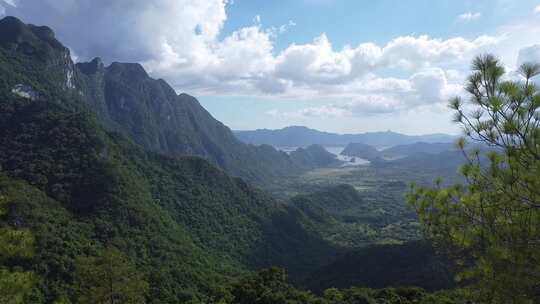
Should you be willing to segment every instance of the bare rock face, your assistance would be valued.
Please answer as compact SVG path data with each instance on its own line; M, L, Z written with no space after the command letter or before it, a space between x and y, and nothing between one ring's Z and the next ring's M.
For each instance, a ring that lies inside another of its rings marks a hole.
M76 70L78 74L79 85L83 94L86 98L85 99L101 118L110 126L113 122L111 121L104 94L105 82L105 66L100 58L95 58L89 62L76 63Z
M39 93L32 88L31 86L22 84L16 84L11 91L14 94L20 97L25 98L32 100L37 100L39 97Z
M9 16L0 20L0 47L9 52L18 54L31 59L36 60L45 65L47 72L58 82L59 86L66 90L72 90L76 87L75 83L76 71L70 55L70 51L57 40L54 33L49 27L43 26L37 26L30 24L26 24L14 17Z

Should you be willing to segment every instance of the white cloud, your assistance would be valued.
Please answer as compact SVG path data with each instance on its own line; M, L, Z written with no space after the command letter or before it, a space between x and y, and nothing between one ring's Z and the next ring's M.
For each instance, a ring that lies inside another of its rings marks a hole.
M335 104L331 103L323 105L308 107L295 111L282 111L275 109L266 112L266 114L276 119L302 120L313 118L321 118L325 119L328 118L343 118L354 117L354 114L342 103L337 103Z
M279 33L283 33L287 31L292 27L296 26L297 25L295 21L289 20L290 21L286 24L281 25L278 30Z
M59 38L77 53L77 57L86 60L99 55L106 61L140 61L153 76L165 78L176 89L198 95L246 95L253 96L268 95L281 98L323 98L336 100L330 104L309 107L295 114L303 116L352 116L362 113L384 113L444 102L451 93L459 92L463 74L459 67L467 68L472 57L499 44L504 37L483 35L473 39L459 37L439 39L423 35L400 36L383 44L368 42L336 48L325 33L304 44L292 44L282 50L275 50L276 38L297 24L292 21L280 26L264 28L260 16L254 16L252 25L240 28L231 33L222 33L227 17L227 7L232 1L220 0L157 0L109 1L97 6L94 0L19 0L14 7L7 7L8 12L21 17L27 22L49 25L57 31ZM473 19L478 13L469 13Z
M15 7L17 4L17 0L1 0L0 2L2 2L13 7Z
M136 61L140 62L159 58L166 52L188 62L198 64L212 50L208 47L217 39L227 18L225 0L208 0L204 1L188 0L161 0L149 1L143 0L123 1L119 0L101 1L97 4L95 0L17 0L15 8L8 8L8 13L21 17L26 22L48 25L56 31L61 40L77 51L82 58L90 58L98 55L109 61Z
M294 112L282 112L274 111L266 113L273 116L300 117L348 117L361 116L406 111L419 107L445 104L450 98L463 92L462 85L447 81L452 77L457 77L455 71L447 72L439 68L426 68L412 75L407 79L369 77L349 84L344 85L340 88L328 93L324 96L333 98L336 102L319 106L308 107Z
M534 13L538 14L539 12L540 14L540 5L537 5L534 9Z
M518 55L517 63L516 67L526 62L529 62L540 63L540 44L536 44L531 46L520 49Z
M457 16L458 20L465 22L466 22L478 19L481 17L481 13L479 12L466 12Z
M16 6L16 4L15 0L0 0L0 17L5 16L7 8L12 8Z
M256 15L253 19L253 23L257 24L261 24L261 19L260 15Z

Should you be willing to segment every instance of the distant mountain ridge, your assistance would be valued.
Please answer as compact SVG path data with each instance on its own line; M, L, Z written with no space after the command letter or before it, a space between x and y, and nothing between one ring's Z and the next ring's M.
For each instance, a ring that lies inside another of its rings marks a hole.
M456 143L435 143L417 142L417 143L402 145L391 147L380 152L382 155L389 158L393 158L404 157L419 153L436 154L445 152L450 151L457 151L458 147Z
M352 157L358 157L369 160L382 159L390 160L402 158L418 154L436 154L453 151L457 151L459 147L454 143L438 143L417 142L410 144L402 144L390 147L390 148L379 150L370 145L362 143L349 143L340 154Z
M446 143L454 141L456 137L451 135L445 134L409 135L402 134L390 131L382 132L373 132L354 134L339 134L320 131L302 126L291 126L285 128L274 130L264 129L260 129L249 131L233 131L237 138L246 143L259 145L264 144L275 146L290 146L294 147L299 146L308 146L314 144L333 146L344 146L350 143L362 143L371 145L377 147L385 147L406 144L411 144L416 142L439 143Z

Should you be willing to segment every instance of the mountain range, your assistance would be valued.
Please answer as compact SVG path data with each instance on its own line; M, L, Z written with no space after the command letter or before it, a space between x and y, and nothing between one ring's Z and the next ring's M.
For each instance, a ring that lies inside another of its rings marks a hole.
M273 130L265 129L261 129L250 131L234 131L234 134L242 141L250 144L261 145L265 144L280 147L291 147L308 146L314 144L329 146L345 146L350 143L361 143L368 144L375 147L388 147L397 145L410 144L418 142L435 143L447 143L455 140L456 136L445 134L411 135L406 135L389 131L385 132L374 132L355 134L339 134L319 131L302 126L291 126L281 129Z
M307 163L297 164L285 153L268 146L259 146L244 144L236 138L230 129L212 117L200 104L197 99L187 94L179 94L163 80L151 78L140 64L114 62L106 67L98 57L89 62L73 63L68 49L55 39L53 31L49 28L23 24L19 19L7 17L0 21L0 43L3 47L40 61L55 84L88 105L108 130L120 132L148 150L171 156L188 155L200 156L216 164L233 176L239 176L253 183L261 185L273 179L303 171L316 165ZM42 84L14 83L9 90L18 90L27 95L36 93Z
M27 25L12 16L0 20L0 187L0 196L10 211L0 215L0 224L30 230L35 238L35 254L31 263L11 265L37 274L40 279L39 291L32 303L51 303L60 298L74 298L73 272L77 256L94 255L108 246L116 247L151 280L153 303L176 303L185 301L229 277L246 271L274 265L286 267L293 279L306 276L310 270L328 263L343 251L302 227L310 219L299 209L285 204L239 178L229 176L227 172L245 173L249 178L285 161L286 169L294 172L297 168L291 157L268 146L256 147L240 143L225 126L213 119L191 96L175 94L164 81L150 79L140 65L114 63L105 69L98 59L84 64L73 64L68 50L57 41L49 28ZM325 152L323 148L314 146L297 152L302 166L308 166ZM248 156L255 157L251 164ZM257 168L250 165L263 163ZM307 152L309 157L299 157Z
M276 265L286 268L295 283L307 282L312 273L337 261L350 249L329 241L326 233L342 228L336 211L363 203L359 193L352 187L336 187L321 193L286 201L277 199L254 186L317 167L335 164L336 159L321 146L312 145L287 154L267 145L254 146L240 142L229 129L210 115L193 97L175 92L165 81L151 78L140 64L115 63L105 66L98 58L86 63L74 63L67 48L57 41L51 28L26 24L12 16L0 20L0 175L0 195L2 206L8 207L0 215L0 226L29 231L33 237L34 255L29 259L10 259L8 267L36 274L36 286L28 303L55 303L76 302L78 289L75 269L79 257L95 257L111 246L118 249L149 281L148 303L203 303L204 296L234 278L260 268ZM331 283L318 282L316 287L331 287Z
M457 152L459 149L455 143L438 143L416 142L411 144L402 144L393 146L382 150L378 150L374 147L370 145L362 143L351 143L347 145L340 154L352 157L358 157L369 160L380 159L394 160L418 154L437 154L452 151Z

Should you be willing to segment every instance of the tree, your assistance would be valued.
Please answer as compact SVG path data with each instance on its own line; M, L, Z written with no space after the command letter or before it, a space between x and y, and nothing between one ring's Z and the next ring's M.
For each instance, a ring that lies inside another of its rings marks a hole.
M470 96L470 102L466 103L459 96L451 100L450 106L455 112L455 121L462 126L466 137L459 140L458 144L465 156L466 162L461 171L466 180L465 184L442 189L439 182L431 188L413 186L408 200L416 209L426 231L436 244L446 246L461 258L465 269L460 276L476 285L474 295L489 303L528 303L539 300L540 278L540 94L532 79L540 73L540 64L523 64L519 70L520 79L515 81L504 80L505 70L501 63L493 55L483 55L473 59L472 70L465 88ZM469 149L468 141L480 144L481 148Z
M336 288L330 288L323 291L324 299L332 303L339 304L344 303L344 297L340 290L339 290Z
M33 250L34 238L30 231L22 229L16 229L0 221L0 303L12 304L25 303L28 295L30 294L35 282L35 277L33 273L28 271L24 271L19 267L15 267L17 260L23 260L31 258L33 254ZM6 217L11 200L8 196L0 192L0 217Z
M302 291L295 288L287 283L287 276L285 270L277 267L270 267L272 268L260 270L257 274L252 275L232 284L227 292L220 291L221 296L214 296L209 303L215 303L219 304L223 303L238 304L322 304L324 302L308 291Z
M113 246L104 250L101 254L96 257L81 257L76 260L76 274L79 291L78 303L107 304L136 304L145 303L145 297L149 291L149 286L142 276L129 262L126 256Z

